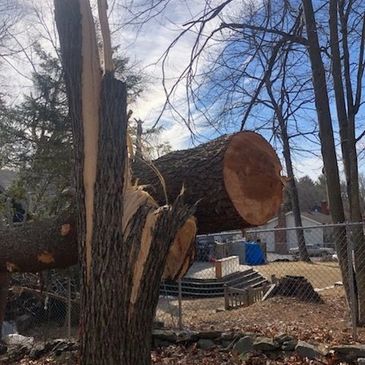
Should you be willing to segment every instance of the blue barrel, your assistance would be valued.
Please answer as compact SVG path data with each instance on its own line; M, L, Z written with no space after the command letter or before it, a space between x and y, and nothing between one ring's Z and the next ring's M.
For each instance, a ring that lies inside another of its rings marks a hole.
M254 242L246 242L245 247L245 260L247 265L261 265L265 263L265 259L264 254L259 244Z

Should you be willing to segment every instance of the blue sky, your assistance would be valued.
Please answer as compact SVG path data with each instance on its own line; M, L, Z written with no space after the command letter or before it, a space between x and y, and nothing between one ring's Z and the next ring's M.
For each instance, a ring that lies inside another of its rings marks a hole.
M148 124L154 123L165 101L165 93L162 86L162 77L161 56L179 33L184 29L183 24L200 14L203 9L203 2L199 0L171 0L169 6L160 14L142 26L136 25L123 26L119 31L113 33L113 45L119 45L125 52L127 56L149 75L149 85L143 95L133 107L135 117L142 118ZM31 56L31 44L38 34L46 35L47 39L43 39L43 45L47 48L52 49L52 42L57 42L52 16L52 0L45 0L41 2L34 0L23 0L27 5L35 7L41 17L26 16L21 24L18 38ZM175 149L185 148L216 136L217 132L199 123L202 118L197 117L198 123L194 130L201 136L198 140L192 140L189 130L180 119L168 112L160 120L165 129L161 138L170 142ZM187 65L193 43L195 39L194 30L185 35L174 48L169 56L166 67L167 87L171 86ZM31 71L28 60L23 57L17 57L13 64L18 70L8 66L5 78L13 100L17 100L20 94L29 92L31 84L28 77ZM297 153L294 157L297 176L308 175L315 179L320 173L322 168L321 158L308 153L302 154ZM112 30L118 28L129 20L132 15L116 2L110 19ZM184 114L187 110L187 104L184 98L184 84L175 90L174 98L177 108ZM310 146L307 142L298 140L297 144L314 152L319 152L319 147L314 145ZM255 124L255 118L254 113L246 125L250 130ZM225 129L229 132L236 130L235 122ZM238 112L231 117L239 120L240 116ZM263 131L263 135L269 140L270 135ZM209 92L204 101L209 104ZM311 114L312 118L316 118L315 113L306 111ZM213 22L208 26L213 27L218 24ZM206 64L202 62L199 67L204 68ZM281 158L281 148L277 149ZM363 142L359 147L363 149ZM261 117L266 115L262 112Z
M299 137L293 140L293 158L297 176L309 175L314 179L322 172L323 164L320 154L320 147L318 143L318 135L310 138L312 142L305 137ZM167 71L168 76L181 73L187 63L185 52L189 52L191 48L194 35L188 34L174 50L176 53L169 58L171 64L178 67ZM204 104L210 107L215 103L219 106L219 100L223 95L222 91L226 85L225 78L219 79L219 77L202 87L202 96L200 104ZM302 132L307 132L313 130L313 125L317 125L317 117L315 109L314 102L305 105L297 115L297 125ZM189 133L182 125L175 122L173 125L167 124L172 127L167 130L166 135L173 141L176 135L179 135L175 147L184 147L192 143L189 138ZM232 113L228 115L229 122L223 130L230 132L238 130L244 108L238 108ZM198 113L196 120L198 125L196 129L199 136L198 142L207 139L213 138L219 134L210 128L205 127ZM256 127L261 123L257 118L265 119L271 116L267 110L254 110L248 119L247 128L252 129ZM338 126L336 118L336 112L334 101L331 99L331 112L333 121L333 125L337 146L337 152L339 161L341 157L338 134ZM176 104L180 106L179 110L182 114L186 113L186 99L184 99L184 90L177 88L175 98ZM311 75L309 61L304 54L303 63L301 66L303 74L307 76L310 83ZM364 121L365 120L363 110L357 115L357 122L359 126L358 134L360 134L365 126ZM231 62L236 63L241 61L234 57L234 53L238 47L234 46L231 57ZM358 143L359 152L364 151L364 139ZM271 139L278 152L281 158L281 146ZM271 137L271 132L267 131L260 132L269 140ZM364 164L362 159L359 160L360 171L364 173ZM203 69L208 65L204 61L200 63L200 68ZM342 165L340 161L340 174L342 175ZM292 126L289 131L294 134L296 132L292 130ZM240 81L247 84L247 79ZM238 76L233 79L236 84ZM153 120L154 113L150 114ZM215 53L210 50L210 55ZM214 22L211 27L217 25ZM324 57L325 62L329 61ZM232 103L236 102L233 98ZM221 88L217 87L219 84Z

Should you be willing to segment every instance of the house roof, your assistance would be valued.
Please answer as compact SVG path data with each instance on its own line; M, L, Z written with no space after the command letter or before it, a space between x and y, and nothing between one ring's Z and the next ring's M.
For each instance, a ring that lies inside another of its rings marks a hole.
M301 212L301 217L311 221L316 224L331 224L332 220L330 215L326 215L322 213L318 212L303 212L302 214ZM278 219L277 215L265 224L271 223L277 220ZM294 214L292 213L294 212L290 211L284 214L286 215L286 216Z
M7 169L2 169L4 170L0 170L0 192L2 192L8 189L16 178L17 175L15 171Z
M330 224L332 223L332 219L330 215L328 215L318 212L305 212L301 215L306 217L322 224Z

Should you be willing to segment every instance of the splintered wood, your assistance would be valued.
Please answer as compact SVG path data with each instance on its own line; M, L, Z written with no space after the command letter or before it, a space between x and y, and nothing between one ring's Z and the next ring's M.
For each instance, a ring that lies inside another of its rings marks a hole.
M85 208L86 228L85 247L87 276L89 279L92 263L92 249L95 201L94 201L97 166L100 123L100 113L101 69L93 20L91 10L87 2L81 0L80 5L82 32L82 118L84 134L84 172L83 176L85 196ZM149 254L154 227L158 216L158 206L150 195L140 187L131 184L128 157L125 164L123 193L124 193L123 205L122 225L125 238L128 237L130 226L140 207L147 206L152 208L146 219L141 236L141 242L137 260L134 266L134 275L131 302L135 301L140 279L141 281L144 264ZM107 18L107 4L105 0L98 0L98 8L100 25L103 42L103 72L113 72L112 53L110 39L110 33ZM190 263L181 254L191 251L192 242L196 232L195 225L191 220L187 226L192 227L189 232L184 231L185 235L184 239L175 239L179 248L185 243L188 247L180 251L179 258L182 262L178 266L175 257L173 266L178 268L178 271L184 273L184 267L188 270ZM127 144L130 156L133 153L129 142L129 137L126 133ZM174 276L170 272L169 277Z
M84 142L84 164L83 173L85 196L85 200L86 240L85 244L86 250L86 265L89 279L90 274L92 257L92 244L94 197L94 187L96 179L97 164L99 129L100 87L101 83L100 64L93 18L89 4L85 1L81 1L80 5L82 37L82 73L81 77L82 93L82 115Z

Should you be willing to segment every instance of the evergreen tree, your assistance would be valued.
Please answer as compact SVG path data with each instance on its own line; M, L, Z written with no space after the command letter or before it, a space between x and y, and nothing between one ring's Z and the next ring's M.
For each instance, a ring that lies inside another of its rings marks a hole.
M41 216L57 213L64 203L61 192L70 187L72 183L72 168L73 162L71 125L68 114L68 109L62 68L59 59L44 51L38 43L34 48L39 61L36 71L32 73L33 89L32 94L24 96L24 101L12 109L8 108L4 114L8 115L0 127L6 137L13 136L12 141L16 143L16 147L12 154L2 153L5 159L3 165L15 167L19 172L19 179L11 190L11 195L16 195L17 199L24 198L19 192L28 192L31 197L31 208L34 213ZM134 75L127 70L127 60L117 60L118 66L118 72L120 76L125 73L125 80L129 86L129 91L130 98L135 98L140 94L142 76Z
M33 89L30 95L25 95L23 101L18 105L12 108L6 107L5 103L0 103L0 143L0 168L5 166L16 168L19 172L19 177L9 193L18 200L31 199L30 209L36 216L46 216L56 214L61 210L70 197L61 193L72 186L72 168L73 164L72 137L63 73L59 58L48 53L37 43L34 48L39 61L32 75ZM114 61L116 66L116 76L126 82L129 102L131 105L142 93L145 80L144 75L136 72L128 64L128 59L116 57ZM143 134L143 151L149 158L156 157L171 150L171 146L167 143L161 143L158 138L162 128L148 129ZM132 125L129 131L133 136L136 132L136 128Z

